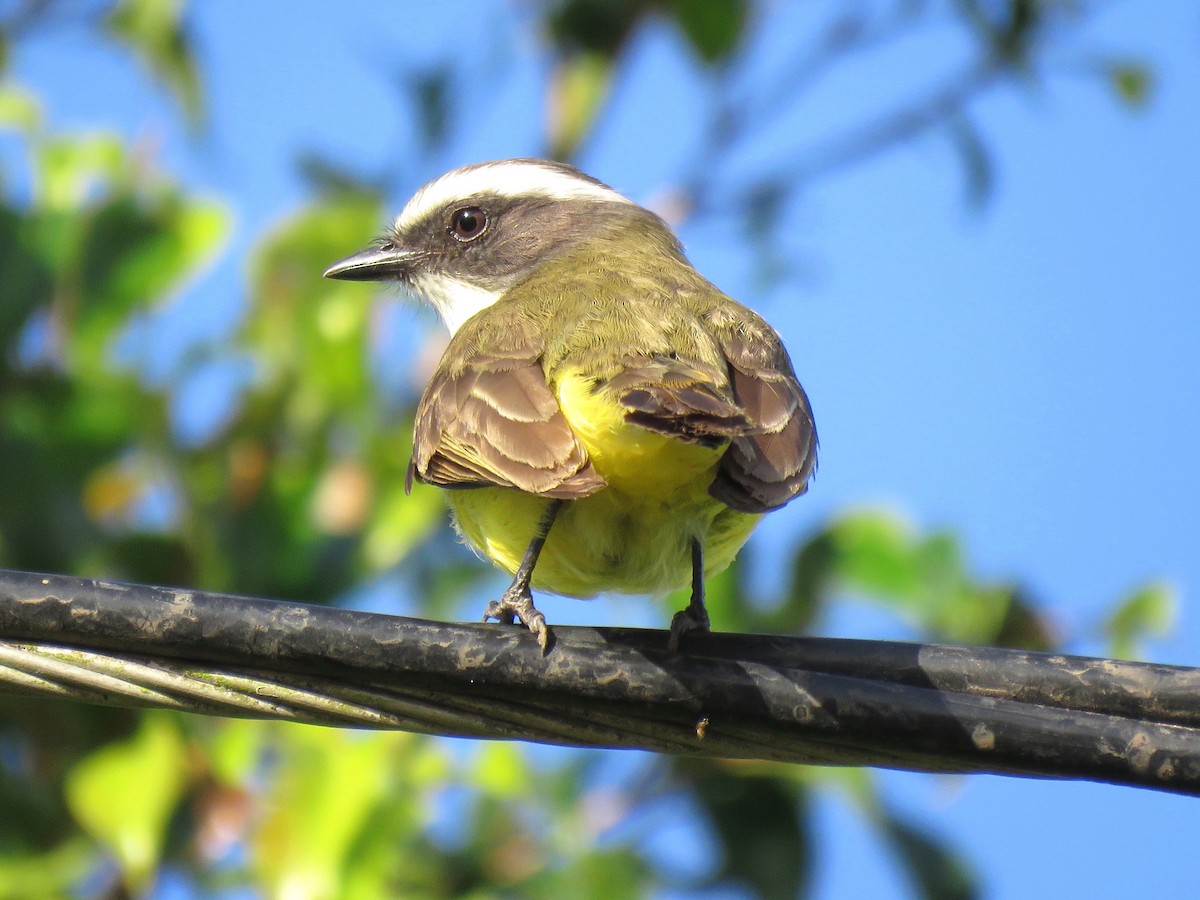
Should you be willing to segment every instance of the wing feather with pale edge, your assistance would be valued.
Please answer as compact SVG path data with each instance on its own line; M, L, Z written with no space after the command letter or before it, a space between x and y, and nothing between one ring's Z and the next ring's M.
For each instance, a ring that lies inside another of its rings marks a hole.
M756 317L736 328L728 327L716 330L722 351L728 361L734 398L750 425L743 433L733 437L709 489L710 495L736 510L751 513L763 513L782 506L806 490L817 463L817 438L811 407L803 389L796 378L785 348L774 330Z
M508 347L475 352L449 366L444 358L421 399L416 416L413 454L408 473L408 488L414 478L447 488L494 486L510 487L552 498L577 499L598 491L606 483L590 464L587 453L569 425L545 379L541 363L542 348L536 339L528 338Z
M625 358L618 374L607 380L604 389L618 396L628 422L681 441L714 447L723 445L730 437L744 432L750 426L743 412L731 397L725 374L707 365L664 354Z

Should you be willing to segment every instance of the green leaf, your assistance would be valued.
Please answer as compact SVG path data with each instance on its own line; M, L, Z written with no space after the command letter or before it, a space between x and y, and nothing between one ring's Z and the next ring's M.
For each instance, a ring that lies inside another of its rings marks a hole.
M1126 61L1112 61L1105 66L1104 72L1117 97L1130 109L1143 109L1150 99L1154 85L1153 74L1147 66L1141 63Z
M475 755L475 762L470 771L471 782L483 793L505 802L515 802L528 795L530 787L537 782L531 775L523 749L515 743L502 741L486 741L478 744Z
M126 159L123 146L118 136L107 134L60 136L39 143L35 150L35 199L37 206L78 216L80 207L94 191L96 187L110 182L116 178L122 170Z
M673 0L671 5L673 15L680 28L700 57L706 64L715 65L728 61L744 35L749 16L749 4L743 0Z
M1161 582L1152 582L1137 590L1114 609L1106 619L1103 628L1111 643L1111 652L1114 657L1132 659L1138 656L1141 643L1147 637L1160 637L1168 633L1174 625L1178 606L1177 593L1171 585Z
M974 643L993 643L1009 624L1011 608L1018 590L1009 584L977 582L969 573L959 541L951 532L935 532L921 536L911 524L888 511L862 510L842 515L800 550L793 564L794 574L789 600L796 605L793 615L811 612L842 590L888 606L937 639Z
M610 850L591 849L574 857L569 865L554 870L544 871L536 878L522 884L520 893L507 894L503 896L528 896L546 898L572 897L581 900L640 900L655 893L647 888L653 882L650 867L642 857L628 848L615 848ZM471 896L495 896L486 884L482 893Z
M159 714L145 716L138 731L130 740L105 746L84 759L69 773L66 782L66 798L71 813L85 830L114 854L120 866L125 884L136 889L145 885L155 871L165 842L167 824L183 793L187 780L187 751L174 717Z
M960 854L936 837L890 811L883 811L877 821L882 833L912 882L918 896L930 900L970 900L981 894L975 877Z
M108 345L134 312L151 308L201 267L217 251L228 229L229 217L224 208L212 202L188 199L168 190L149 200L127 194L115 197L98 209L90 221L79 264L81 302L72 338L79 353L77 360L98 367L104 364Z
M43 900L47 898L72 896L95 863L95 854L87 839L78 836L43 854L20 854L0 856L0 900Z
M294 423L308 428L336 412L363 408L369 395L369 371L365 355L370 308L370 290L358 283L321 279L321 273L328 264L367 245L376 234L383 213L375 196L352 194L321 199L296 212L266 236L254 257L251 272L251 308L246 334L252 349L265 364L264 377L298 392L288 411Z
M109 14L106 22L110 35L130 48L155 77L166 83L180 105L190 125L198 127L203 117L203 97L191 43L183 22L184 3L180 0L120 0Z
M724 853L721 869L715 877L717 881L731 880L751 887L756 897L790 900L802 893L809 880L812 850L807 830L801 825L807 805L807 793L793 780L736 771L717 764L689 762L680 764L681 771L690 775L697 798L702 804L719 836Z
M35 309L42 307L47 303L51 294L53 283L49 268L34 249L29 219L20 212L5 206L0 206L0 272L4 273L4 293L0 308L0 373L4 370L17 337Z
M572 55L579 52L593 53L612 59L620 53L639 22L654 10L658 0L556 0L550 3L545 22L547 32L560 56Z
M801 633L816 619L828 597L836 568L836 549L831 535L825 530L812 536L801 545L793 556L790 582L783 606L777 617L779 629L790 633Z
M209 758L214 777L230 786L251 782L263 754L265 724L257 721L233 719L218 720L209 745Z
M40 130L42 123L42 112L41 105L35 96L12 84L2 84L0 88L0 128L9 128L28 136Z
M445 502L437 490L416 487L411 495L405 494L402 475L384 488L364 538L364 557L373 571L383 570L397 564L435 529L444 526Z
M253 840L256 874L269 895L319 898L339 896L338 885L343 883L348 855L364 832L391 779L392 748L412 742L412 736L401 734L370 734L305 726L285 726L276 733L282 736L277 777L265 806L268 813Z
M547 128L550 151L553 158L565 160L573 157L591 130L600 109L609 92L614 72L614 59L600 53L585 52L570 55L559 60L554 69L549 87L548 123Z
M882 595L908 599L919 592L921 583L913 550L913 537L909 524L892 514L864 512L845 515L829 528L838 557L838 571L841 576L849 579L862 589Z

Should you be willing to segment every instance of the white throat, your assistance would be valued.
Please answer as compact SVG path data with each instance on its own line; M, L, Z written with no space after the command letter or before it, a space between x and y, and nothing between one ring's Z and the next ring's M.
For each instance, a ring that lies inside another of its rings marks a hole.
M447 275L435 275L415 278L411 291L431 305L452 336L471 317L498 301L503 294L483 289Z

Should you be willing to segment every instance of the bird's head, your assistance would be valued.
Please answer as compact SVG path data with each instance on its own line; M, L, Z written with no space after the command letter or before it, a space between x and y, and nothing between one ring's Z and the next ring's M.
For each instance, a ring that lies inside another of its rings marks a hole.
M491 304L544 265L584 246L596 253L617 252L612 265L620 268L619 252L679 252L676 239L662 220L599 181L566 164L536 159L514 159L470 165L447 173L418 190L376 245L332 264L324 273L325 277L347 280L396 281L432 306L452 333L473 315Z

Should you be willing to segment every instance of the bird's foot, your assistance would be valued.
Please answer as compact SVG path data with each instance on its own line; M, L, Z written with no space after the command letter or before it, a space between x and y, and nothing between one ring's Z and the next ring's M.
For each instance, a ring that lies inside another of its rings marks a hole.
M701 604L690 603L686 608L676 613L672 620L668 645L668 650L673 653L678 651L680 638L685 635L692 632L708 632L710 628L710 621L705 607Z
M535 608L528 586L521 586L513 584L499 600L491 601L485 609L482 621L486 622L491 619L495 619L501 623L511 625L517 617L536 637L543 654L547 652L551 634L543 614Z

